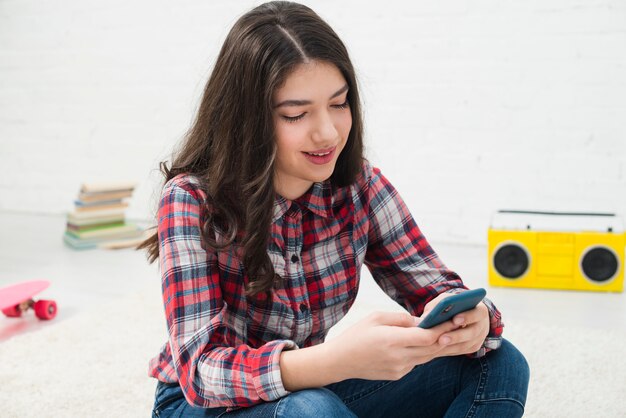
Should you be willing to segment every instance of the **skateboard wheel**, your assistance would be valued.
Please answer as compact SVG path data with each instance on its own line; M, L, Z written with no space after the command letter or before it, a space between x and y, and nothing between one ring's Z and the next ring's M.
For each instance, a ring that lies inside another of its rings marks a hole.
M55 301L49 300L40 300L35 303L34 308L36 316L40 319L44 320L48 320L52 319L56 316L57 312L57 306Z
M5 316L10 317L21 317L22 313L23 312L19 309L19 305L16 305L11 307L3 309L2 312Z

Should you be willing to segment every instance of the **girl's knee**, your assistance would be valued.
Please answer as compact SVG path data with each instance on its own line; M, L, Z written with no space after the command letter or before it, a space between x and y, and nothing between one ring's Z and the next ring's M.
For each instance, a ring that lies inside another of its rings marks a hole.
M504 349L503 354L505 354L506 362L508 366L514 368L517 373L527 381L528 381L530 374L530 368L528 363L524 355L511 343L505 339L502 341L502 345L500 349Z
M308 389L295 392L282 399L279 403L276 413L276 417L288 417L295 416L304 418L335 417L355 416L352 413L336 394L329 390L324 388L319 389Z
M530 370L529 365L525 357L513 344L504 339L500 348L494 352L494 355L489 358L490 375L494 375L499 376L508 387L516 387L520 393L526 394L530 375Z

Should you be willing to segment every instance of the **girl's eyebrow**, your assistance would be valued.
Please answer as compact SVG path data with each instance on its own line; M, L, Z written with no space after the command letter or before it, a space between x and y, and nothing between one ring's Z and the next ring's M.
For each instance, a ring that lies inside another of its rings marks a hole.
M313 102L309 100L285 100L275 105L274 108L278 108L284 106L300 106L309 105ZM330 96L329 100L335 98L343 93L348 90L348 86L347 84L346 84Z

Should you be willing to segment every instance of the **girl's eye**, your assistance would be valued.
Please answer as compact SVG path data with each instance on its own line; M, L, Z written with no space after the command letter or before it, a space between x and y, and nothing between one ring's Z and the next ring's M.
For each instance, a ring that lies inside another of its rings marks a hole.
M291 123L296 122L304 117L305 113L303 113L301 114L293 117L287 116L282 116L286 121Z
M333 105L334 108L341 109L347 109L345 108L349 107L349 102L347 98L346 97L346 101L344 103L336 105Z

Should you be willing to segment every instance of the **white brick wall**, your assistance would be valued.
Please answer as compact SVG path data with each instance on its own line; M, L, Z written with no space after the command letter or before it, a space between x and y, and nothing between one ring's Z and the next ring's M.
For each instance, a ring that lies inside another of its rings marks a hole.
M491 213L498 208L618 212L626 215L626 2L618 0L452 1L405 1L371 2L353 1L306 1L330 23L347 44L358 72L365 103L368 155L398 187L425 233L433 240L483 242ZM81 181L134 178L140 183L128 215L148 219L153 212L160 179L156 169L188 127L210 69L224 37L238 16L259 2L247 1L211 2L196 0L183 2L67 0L59 3L30 0L1 0L0 11L0 210L57 213L68 211Z

